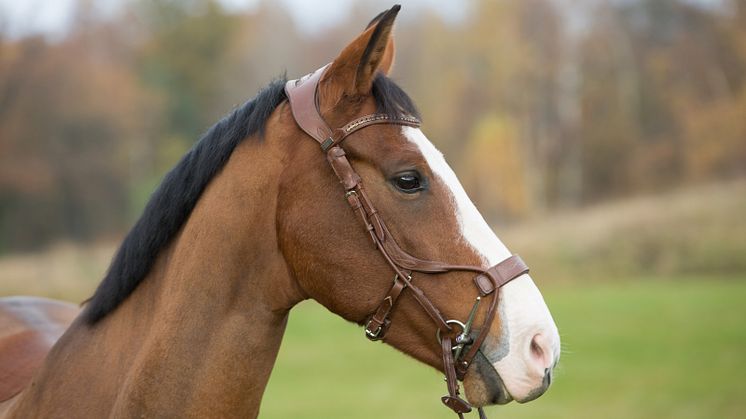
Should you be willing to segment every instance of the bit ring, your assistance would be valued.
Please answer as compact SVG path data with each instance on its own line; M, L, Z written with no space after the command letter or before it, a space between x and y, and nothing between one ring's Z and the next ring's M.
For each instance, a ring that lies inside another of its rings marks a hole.
M462 322L458 320L452 319L446 321L446 324L451 325L458 325L461 329L463 333L463 329L465 331L466 325ZM437 329L436 334L437 341L440 343L441 341L441 329Z

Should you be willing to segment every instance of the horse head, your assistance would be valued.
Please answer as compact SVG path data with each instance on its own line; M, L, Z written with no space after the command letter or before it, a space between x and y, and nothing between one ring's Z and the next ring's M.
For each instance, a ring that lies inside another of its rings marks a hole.
M560 341L557 329L539 290L524 269L497 290L484 292L473 279L512 256L475 207L446 160L419 128L417 110L404 92L386 77L393 65L394 43L391 33L398 6L381 14L326 67L298 81L290 81L288 91L291 101L281 104L277 111L277 132L294 146L281 180L277 220L279 246L301 291L345 319L366 326L369 337L381 338L375 334L382 325L387 329L382 341L421 361L442 370L444 366L440 331L448 334L438 316L454 329L453 344L459 343L457 335L470 317L474 328L461 338L460 354L478 344L467 370L461 371L468 400L475 406L529 401L543 394L550 384L553 369L559 358ZM326 133L316 134L312 122L303 121L314 111L329 128L329 137L325 145ZM293 89L301 83L313 83L306 97L293 101ZM361 121L379 118L385 121L351 129L348 121ZM471 270L449 269L417 269L444 265L478 267ZM496 299L496 311L490 314L488 299ZM376 330L370 330L371 318L382 314L386 317L373 322ZM478 296L483 302L471 313ZM336 135L342 127L353 132ZM486 329L481 342L474 339ZM409 254L422 263L408 261ZM331 156L333 146L342 150ZM336 161L339 155L345 158L343 164ZM365 199L358 198L364 186ZM433 260L443 264L426 265Z

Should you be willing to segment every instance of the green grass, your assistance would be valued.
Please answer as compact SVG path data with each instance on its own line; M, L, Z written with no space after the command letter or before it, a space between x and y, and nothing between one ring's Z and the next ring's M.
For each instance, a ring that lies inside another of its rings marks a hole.
M746 385L741 374L746 370L746 280L703 277L673 280L647 278L610 283L564 284L560 287L544 286L544 295L559 326L563 341L563 355L553 386L545 396L530 404L488 408L487 415L503 418L735 418L746 416ZM451 418L452 414L438 402L445 389L441 375L385 345L368 342L358 327L344 322L315 303L305 303L293 311L283 345L263 402L260 418Z

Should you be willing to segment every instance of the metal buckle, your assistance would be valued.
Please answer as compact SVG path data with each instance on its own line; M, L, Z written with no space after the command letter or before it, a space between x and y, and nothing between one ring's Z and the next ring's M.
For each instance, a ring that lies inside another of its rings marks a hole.
M366 325L365 330L365 337L372 341L377 341L382 339L381 333L383 329L383 326L379 326L375 331L371 331L370 328L370 324L372 320L369 320Z
M365 335L369 340L373 341L377 341L383 338L382 333L383 335L384 326L388 326L389 319L387 319L391 309L393 309L393 302L391 301L391 297L389 294L383 301L389 300L390 306L389 310L385 312L384 317L384 324L378 327L374 332L369 329L373 319L368 320L365 326ZM353 195L358 195L354 190L350 190L352 191L347 192L346 196ZM399 275L396 273L393 279L393 283L396 284L397 280L399 279ZM411 275L407 277L407 280L411 280ZM405 283L404 287L408 286Z

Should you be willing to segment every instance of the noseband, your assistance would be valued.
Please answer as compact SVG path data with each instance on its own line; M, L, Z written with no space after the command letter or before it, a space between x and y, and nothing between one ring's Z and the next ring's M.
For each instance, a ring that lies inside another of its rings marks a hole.
M437 328L436 335L442 348L443 363L449 395L441 397L442 402L463 418L463 414L471 411L471 405L459 396L458 380L462 380L485 339L495 316L498 303L498 291L501 286L527 272L528 268L518 255L513 255L498 264L487 269L477 266L448 264L437 261L419 259L403 250L397 243L365 192L361 178L351 166L341 145L342 141L354 132L375 124L389 124L419 127L420 121L412 117L393 118L385 114L372 114L360 117L337 129L331 129L320 114L317 97L318 84L328 65L300 79L287 81L285 89L295 121L300 128L319 143L332 169L344 187L344 196L354 212L358 214L375 245L395 273L393 284L374 313L369 318L365 327L365 336L371 340L382 340L390 325L389 316L403 290L408 289L414 298L434 322ZM449 271L471 271L477 274L474 279L479 294L466 322L445 319L420 288L412 282L412 272L427 273L441 273ZM481 299L491 295L492 299L484 321L476 338L472 339L471 330ZM458 326L462 330L454 337L454 326ZM479 408L480 417L484 417L484 412Z

